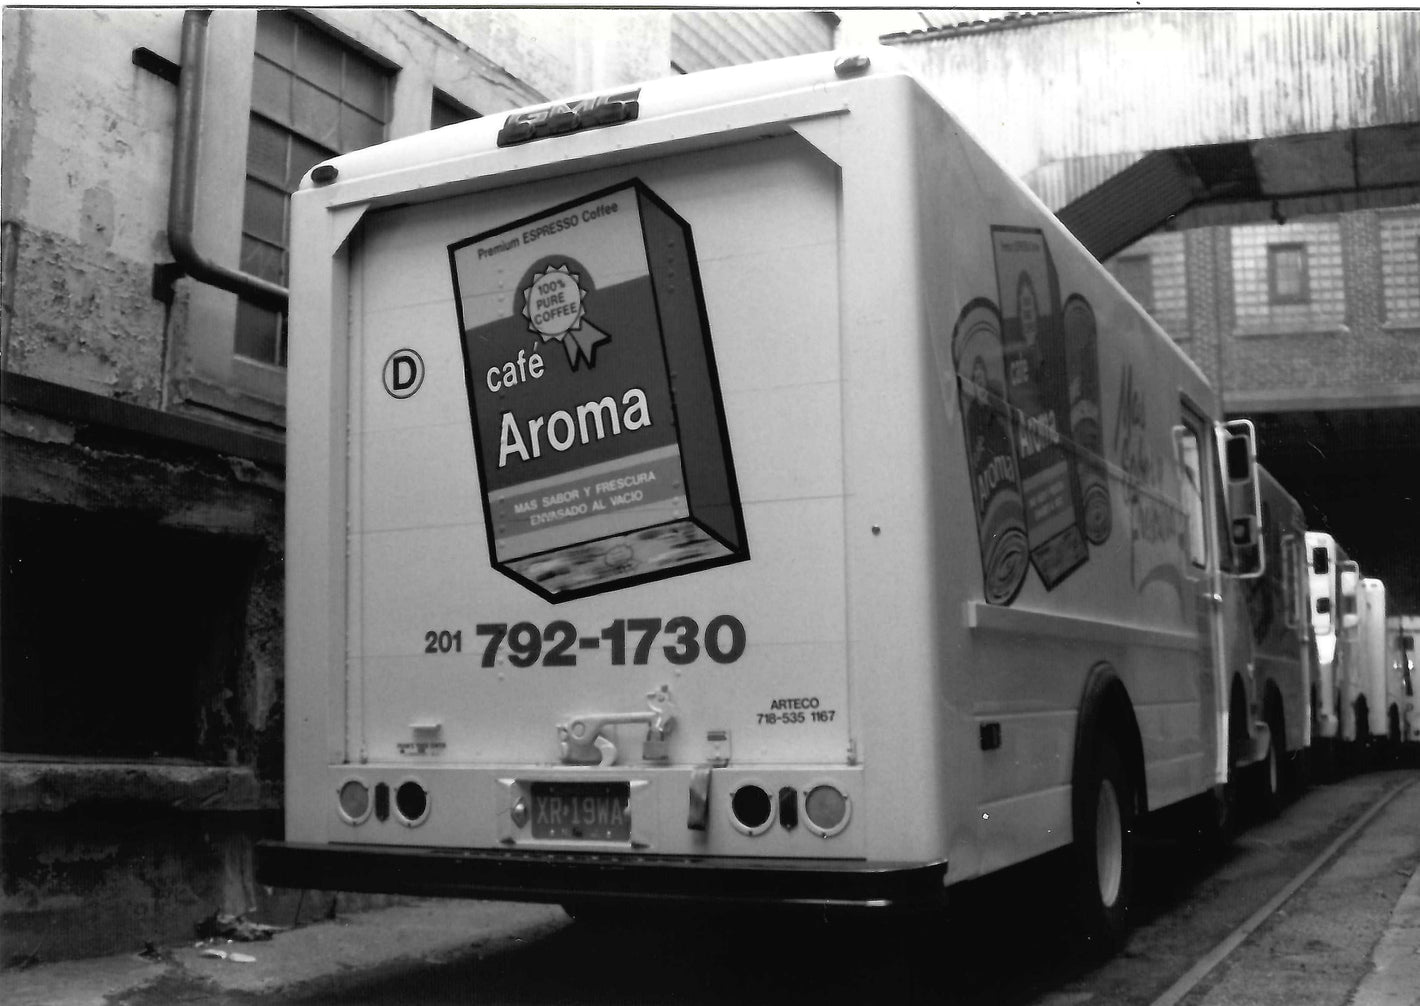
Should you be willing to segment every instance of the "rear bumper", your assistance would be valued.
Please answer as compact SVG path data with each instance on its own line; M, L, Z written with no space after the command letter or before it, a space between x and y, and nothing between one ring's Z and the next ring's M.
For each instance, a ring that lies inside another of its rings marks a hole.
M711 905L794 905L856 909L930 909L945 903L946 862L893 862L553 853L500 850L450 850L423 848L267 842L257 844L256 875L259 884L281 887L532 902L658 902Z

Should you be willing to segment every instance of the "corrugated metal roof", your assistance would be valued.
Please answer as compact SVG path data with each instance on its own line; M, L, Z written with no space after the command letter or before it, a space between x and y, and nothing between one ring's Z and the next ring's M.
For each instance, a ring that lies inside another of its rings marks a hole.
M925 20L939 22L927 28L884 35L880 41L890 45L1022 28L1068 20L1125 13L1118 11L1008 11L951 9L942 11L919 11Z
M1142 10L1029 15L1001 21L987 28L945 29L910 34L894 48L936 88L946 103L1012 171L1023 174L1053 161L1190 145L1420 121L1420 10Z

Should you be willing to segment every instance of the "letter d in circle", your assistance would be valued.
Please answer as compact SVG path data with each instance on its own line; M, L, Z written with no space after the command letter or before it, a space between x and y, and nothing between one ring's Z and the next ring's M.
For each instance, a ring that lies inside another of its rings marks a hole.
M391 354L387 359L383 368L383 381L385 389L395 399L407 399L418 391L424 378L424 364L419 354L411 349L400 349Z

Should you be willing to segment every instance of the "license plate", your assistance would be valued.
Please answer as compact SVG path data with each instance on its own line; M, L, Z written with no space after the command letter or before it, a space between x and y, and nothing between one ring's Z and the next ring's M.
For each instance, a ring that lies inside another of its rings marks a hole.
M534 783L531 788L532 798L531 832L535 839L608 841L630 841L629 783L600 784L584 783Z

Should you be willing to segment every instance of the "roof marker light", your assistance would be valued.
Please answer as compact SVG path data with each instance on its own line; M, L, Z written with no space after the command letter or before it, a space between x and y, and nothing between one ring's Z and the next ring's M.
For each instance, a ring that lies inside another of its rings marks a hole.
M867 55L860 55L845 56L836 61L834 67L835 73L840 77L846 77L860 75L869 69L871 61Z

